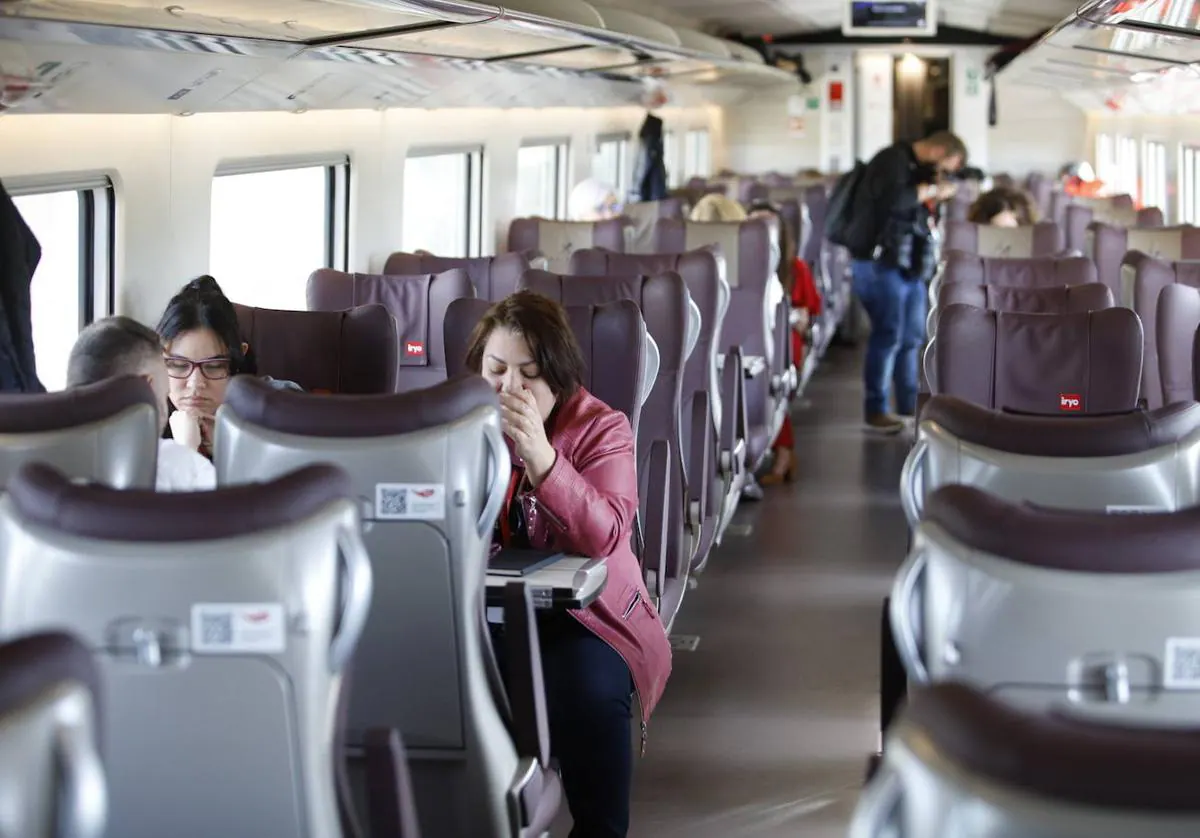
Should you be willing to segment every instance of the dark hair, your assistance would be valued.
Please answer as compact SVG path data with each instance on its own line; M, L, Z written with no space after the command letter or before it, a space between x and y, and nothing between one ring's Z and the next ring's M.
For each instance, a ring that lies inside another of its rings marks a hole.
M466 357L466 367L475 372L481 372L485 345L492 332L498 328L505 328L523 336L528 343L541 376L557 398L567 398L573 395L582 384L584 364L581 352L562 306L548 297L523 289L492 305L473 330Z
M759 201L752 202L747 213L768 212L774 215L778 222L780 249L780 260L777 270L777 275L786 292L790 295L794 282L794 262L797 257L797 245L790 226L778 207L768 201Z
M967 164L968 152L965 142L958 136L952 132L943 130L935 132L924 140L927 145L942 149L946 156L958 156L962 165Z
M144 364L158 360L161 364L162 346L159 337L155 332L132 318L118 315L96 321L81 331L68 357L67 387L85 386L120 375L139 375Z
M225 346L230 360L230 375L255 374L256 368L253 355L242 348L243 342L235 308L212 276L204 275L189 282L170 300L158 325L157 331L163 343L170 343L184 333L205 328L211 330Z
M968 221L980 224L990 224L993 218L1006 211L1011 211L1016 215L1019 224L1024 225L1036 223L1038 219L1037 212L1031 199L1023 190L1001 187L997 187L979 197L968 210Z

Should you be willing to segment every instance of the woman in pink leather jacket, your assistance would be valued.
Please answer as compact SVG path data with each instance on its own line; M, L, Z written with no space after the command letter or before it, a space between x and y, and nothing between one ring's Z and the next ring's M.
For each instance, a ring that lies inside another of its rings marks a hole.
M521 291L493 306L476 326L466 363L493 384L500 397L502 427L512 455L513 471L505 509L501 513L496 536L506 546L548 549L607 560L607 584L601 597L586 609L542 615L539 622L552 751L558 759L567 800L575 825L570 838L625 836L628 829L632 763L631 731L632 693L636 692L641 710L641 735L644 748L647 720L661 696L671 669L671 648L630 543L638 505L635 442L628 418L582 388L583 360L562 308L548 297Z

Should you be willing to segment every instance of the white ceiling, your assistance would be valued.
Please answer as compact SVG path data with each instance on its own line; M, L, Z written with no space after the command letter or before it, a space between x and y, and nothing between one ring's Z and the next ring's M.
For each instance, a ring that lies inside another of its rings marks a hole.
M748 35L768 33L781 35L813 30L840 29L848 0L606 0L607 4L629 8L677 25L687 25ZM1080 0L940 0L938 17L943 24L991 32L1000 35L1026 37L1058 23L1074 13Z

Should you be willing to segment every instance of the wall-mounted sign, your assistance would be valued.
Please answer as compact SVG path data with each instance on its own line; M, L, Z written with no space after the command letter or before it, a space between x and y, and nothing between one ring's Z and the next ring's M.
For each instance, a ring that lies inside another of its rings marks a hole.
M820 106L820 102L819 97L815 96L810 96L807 100L807 109L810 111L815 111L819 110Z
M841 81L830 81L828 87L829 107L830 111L842 111L844 103L844 83Z
M966 71L966 95L971 96L979 95L980 89L980 72L977 68L969 67Z

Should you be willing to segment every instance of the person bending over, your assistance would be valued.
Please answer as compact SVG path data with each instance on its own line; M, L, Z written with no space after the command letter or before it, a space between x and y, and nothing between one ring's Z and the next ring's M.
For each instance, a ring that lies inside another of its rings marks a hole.
M68 388L94 384L115 376L131 375L143 377L150 385L157 400L161 427L166 427L168 410L168 376L162 348L157 333L127 316L112 316L92 323L80 333L69 355L67 381ZM156 490L161 491L197 491L214 489L217 483L213 464L193 450L170 439L160 439L157 461Z
M648 592L630 542L639 501L634 436L627 416L603 403L581 386L584 363L564 310L547 297L523 290L492 306L473 332L466 360L468 368L482 375L499 394L501 426L512 456L512 476L495 537L505 547L547 549L606 561L608 578L602 596L587 608L538 617L552 750L559 762L567 801L575 824L570 838L614 838L628 834L632 771L631 726L632 691L638 693L644 746L647 722L662 693L671 669L671 649L665 630ZM493 642L499 664L504 671L503 643ZM492 626L496 642L504 628Z

